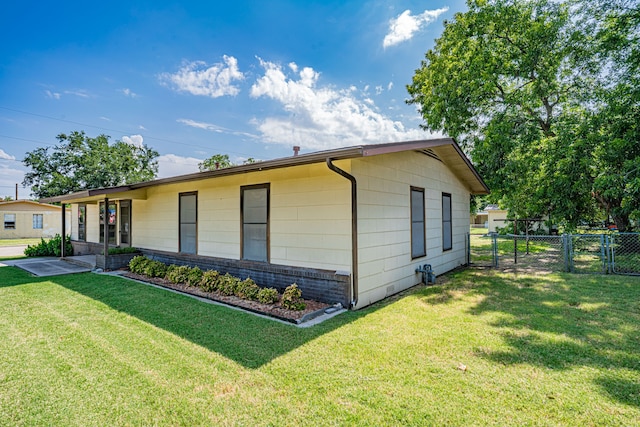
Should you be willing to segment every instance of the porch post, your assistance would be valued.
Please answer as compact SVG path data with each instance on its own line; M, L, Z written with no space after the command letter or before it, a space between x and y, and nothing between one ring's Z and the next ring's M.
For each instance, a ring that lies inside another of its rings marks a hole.
M105 266L107 265L107 261L109 245L108 226L109 218L108 211L109 205L109 201L108 197L105 197L104 202L103 226L104 244L103 248L104 252L105 262Z
M61 210L62 214L61 221L61 234L62 238L61 245L61 256L63 259L66 255L65 253L66 231L66 212L65 203L61 201Z

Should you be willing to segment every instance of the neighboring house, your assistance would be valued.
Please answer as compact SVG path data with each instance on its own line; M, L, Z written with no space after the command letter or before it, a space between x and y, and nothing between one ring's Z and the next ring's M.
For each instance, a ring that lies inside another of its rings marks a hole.
M95 189L48 199L72 204L72 239L75 253L101 253L108 245L135 246L147 255L168 263L196 265L243 277L250 276L261 285L282 288L296 281L306 297L331 303L339 302L352 308L361 308L419 283L422 276L414 271L422 264L431 264L436 274L441 274L466 263L470 194L488 194L488 188L455 142L449 138L431 140L357 146L307 154L112 188Z
M508 211L501 209L494 205L490 210L488 206L486 209L487 215L488 233L493 233L497 232L497 228L501 228L505 227L508 223L506 220L508 217Z
M498 205L494 204L489 204L482 210L477 212L475 215L471 215L470 220L470 224L472 228L488 228L488 233L495 233L498 227L500 228L505 227L506 224L505 219L507 219L508 214L507 210L500 209Z
M0 202L0 220L3 221L0 230L0 239L35 238L49 238L61 233L61 207L49 204L25 200ZM70 226L66 227L67 233L71 231ZM66 213L70 218L70 210Z

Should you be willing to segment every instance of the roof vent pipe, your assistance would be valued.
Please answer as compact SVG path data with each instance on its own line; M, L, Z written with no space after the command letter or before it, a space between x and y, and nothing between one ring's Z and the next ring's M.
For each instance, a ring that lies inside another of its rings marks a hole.
M294 156L298 156L300 150L300 146L293 146L293 148Z

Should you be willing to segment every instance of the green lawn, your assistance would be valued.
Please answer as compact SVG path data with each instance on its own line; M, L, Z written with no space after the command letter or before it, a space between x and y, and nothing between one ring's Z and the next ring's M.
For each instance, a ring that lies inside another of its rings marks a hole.
M558 274L533 276L469 270L438 278L440 285L420 288L362 311L346 313L315 327L301 329L121 279L90 273L39 279L10 266L0 270L0 424L77 426L129 425L362 425L481 425L636 425L640 417L640 278Z

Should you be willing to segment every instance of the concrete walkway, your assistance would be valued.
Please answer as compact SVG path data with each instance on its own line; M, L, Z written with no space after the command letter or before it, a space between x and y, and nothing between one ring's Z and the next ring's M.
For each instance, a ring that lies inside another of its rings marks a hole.
M86 272L90 272L92 269L85 265L79 265L68 262L55 257L39 257L35 258L30 258L15 260L0 261L0 266L14 266L22 269L36 276L50 276Z

